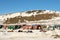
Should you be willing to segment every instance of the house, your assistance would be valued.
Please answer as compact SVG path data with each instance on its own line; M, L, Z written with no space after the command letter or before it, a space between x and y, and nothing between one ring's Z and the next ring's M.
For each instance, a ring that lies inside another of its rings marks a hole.
M60 30L60 25L54 25L54 29L55 28Z
M3 28L3 25L0 25L0 29Z

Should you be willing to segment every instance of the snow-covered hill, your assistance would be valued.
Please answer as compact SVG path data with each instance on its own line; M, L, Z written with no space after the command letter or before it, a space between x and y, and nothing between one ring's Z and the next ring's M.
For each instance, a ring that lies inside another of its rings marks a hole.
M0 24L10 24L23 23L34 23L47 24L60 24L60 12L56 11L46 10L30 10L32 11L28 11L15 13L3 15L0 15Z

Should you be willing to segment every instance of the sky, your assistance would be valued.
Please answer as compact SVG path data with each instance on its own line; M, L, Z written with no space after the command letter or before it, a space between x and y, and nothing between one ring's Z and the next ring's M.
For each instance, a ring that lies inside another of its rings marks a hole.
M31 10L51 10L60 11L60 0L0 0L0 14L4 14L11 13L19 12Z

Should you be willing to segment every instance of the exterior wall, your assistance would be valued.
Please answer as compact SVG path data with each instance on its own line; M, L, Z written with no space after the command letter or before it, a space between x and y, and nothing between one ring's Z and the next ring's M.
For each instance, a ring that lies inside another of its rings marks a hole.
M7 25L3 25L3 28L6 29L7 27Z
M37 25L35 25L34 27L33 25L33 30L37 30Z

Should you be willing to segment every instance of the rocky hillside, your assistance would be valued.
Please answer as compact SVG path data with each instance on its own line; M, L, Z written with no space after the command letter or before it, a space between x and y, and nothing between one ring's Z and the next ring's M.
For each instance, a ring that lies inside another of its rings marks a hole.
M59 24L60 20L60 12L47 10L32 10L30 11L20 12L16 13L8 14L0 16L0 22L3 24L9 24L22 23L57 23L58 22Z

